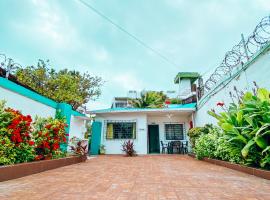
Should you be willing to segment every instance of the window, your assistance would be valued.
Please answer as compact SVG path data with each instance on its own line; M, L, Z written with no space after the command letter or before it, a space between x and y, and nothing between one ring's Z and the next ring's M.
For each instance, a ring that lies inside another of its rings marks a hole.
M184 132L183 128L184 130L183 124L165 124L165 130L166 140L183 140L184 138L184 133L182 132Z
M127 102L116 102L115 105L116 108L123 108L127 107Z
M126 122L108 121L107 123L106 134L106 138L109 139L136 139L136 122Z

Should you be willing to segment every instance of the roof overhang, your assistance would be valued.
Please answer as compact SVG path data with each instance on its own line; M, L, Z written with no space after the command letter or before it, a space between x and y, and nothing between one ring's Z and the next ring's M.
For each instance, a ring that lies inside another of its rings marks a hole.
M98 115L99 114L109 114L126 113L147 113L145 114L152 113L169 113L167 112L174 113L181 113L181 112L185 113L189 112L190 113L194 112L196 109L196 103L190 103L192 104L188 104L182 105L178 107L160 108L115 108L98 110L90 111L89 113L90 115L94 114Z

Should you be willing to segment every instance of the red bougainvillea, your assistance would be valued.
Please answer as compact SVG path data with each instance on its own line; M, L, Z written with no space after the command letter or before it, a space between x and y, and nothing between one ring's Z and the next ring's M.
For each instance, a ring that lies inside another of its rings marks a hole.
M8 136L11 142L15 145L16 155L16 163L25 162L33 160L34 158L35 153L34 148L34 142L32 139L32 130L31 125L32 119L30 115L24 115L20 112L16 110L10 108L6 108L4 111L9 117L10 120L8 125L7 126L7 130Z
M19 111L14 110L10 108L9 108L4 111L11 113L13 116L13 118L8 128L10 130L11 136L11 141L15 143L15 144L19 144L23 142L29 143L30 142L33 146L30 135L29 133L31 132L31 125L32 119L30 115L25 115L27 116L22 115Z
M64 122L64 121L60 119L46 118L48 119L38 118L34 125L35 129L35 130L34 134L36 142L37 148L37 154L38 154L35 159L40 160L45 158L49 158L58 153L59 153L60 149L60 144L66 142L66 137L68 136L65 132L65 127L67 126Z

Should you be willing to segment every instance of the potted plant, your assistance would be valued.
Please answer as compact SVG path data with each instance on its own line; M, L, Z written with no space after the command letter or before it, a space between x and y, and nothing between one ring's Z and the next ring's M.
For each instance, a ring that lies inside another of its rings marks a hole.
M133 157L131 156L136 156L136 152L134 148L134 143L130 140L126 141L122 144L122 151L125 152L126 156Z
M104 155L106 152L105 145L100 145L99 153L102 155Z
M77 142L72 143L72 145L70 145L70 148L72 152L76 155L80 155L83 161L86 161L87 159L87 145L84 145L82 141L83 140L81 140L77 138L72 138Z

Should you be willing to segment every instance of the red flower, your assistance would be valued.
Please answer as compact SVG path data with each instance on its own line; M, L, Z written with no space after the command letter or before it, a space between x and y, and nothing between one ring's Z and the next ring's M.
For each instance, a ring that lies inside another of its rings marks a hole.
M219 102L218 101L217 106L221 106L222 108L224 106L224 102Z
M50 124L49 124L45 126L45 128L50 129L52 125Z
M171 104L171 101L170 100L166 100L165 103L167 105Z
M34 141L30 141L28 142L30 146L33 146L35 144Z
M56 150L60 148L60 145L57 143L56 143L52 145L53 148L51 149Z
M66 136L69 136L69 134L66 134Z

